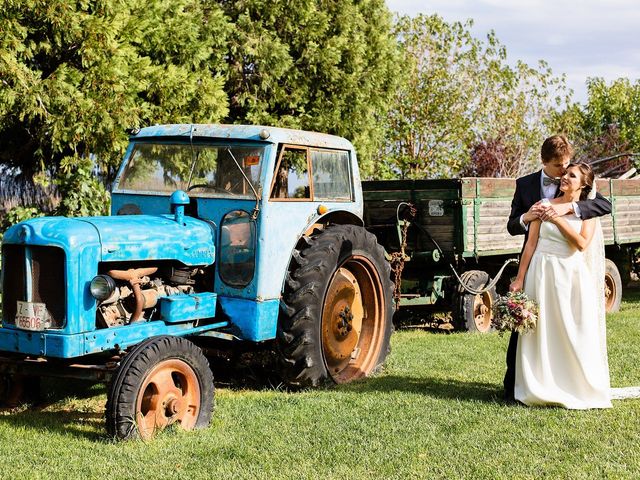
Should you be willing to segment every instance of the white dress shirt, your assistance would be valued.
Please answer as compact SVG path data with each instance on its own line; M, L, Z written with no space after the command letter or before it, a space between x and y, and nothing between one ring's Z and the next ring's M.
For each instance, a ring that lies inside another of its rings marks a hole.
M552 178L547 175L543 170L540 179L540 183L543 195L542 197L550 200L555 198L559 185L554 184L552 183L548 185L544 186L544 178Z

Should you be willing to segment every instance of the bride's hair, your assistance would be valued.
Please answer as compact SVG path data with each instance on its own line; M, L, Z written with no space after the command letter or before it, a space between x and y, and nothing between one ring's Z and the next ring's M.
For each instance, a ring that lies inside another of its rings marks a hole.
M593 187L595 175L590 165L586 163L582 162L576 162L574 163L570 163L567 168L576 167L580 170L584 186L581 193L580 198L581 201L586 200Z

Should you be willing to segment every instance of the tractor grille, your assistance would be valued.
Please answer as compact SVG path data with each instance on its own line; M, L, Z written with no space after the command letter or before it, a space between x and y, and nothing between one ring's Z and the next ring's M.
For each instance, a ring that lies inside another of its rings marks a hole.
M2 288L3 320L4 324L15 324L17 301L27 301L45 304L51 318L51 328L62 328L64 323L66 307L64 259L64 252L60 248L39 246L4 245L2 249L2 263L3 283ZM31 298L27 299L27 268L26 263L27 251L30 256L30 271Z

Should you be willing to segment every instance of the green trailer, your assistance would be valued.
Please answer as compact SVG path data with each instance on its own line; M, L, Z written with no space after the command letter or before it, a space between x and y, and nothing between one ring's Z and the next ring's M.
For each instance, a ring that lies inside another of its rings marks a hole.
M396 272L397 299L399 308L417 307L453 312L453 323L456 328L482 332L490 330L491 308L497 292L504 293L511 277L515 275L516 260L522 248L523 236L513 237L507 231L506 226L515 187L515 179L493 178L462 178L458 179L382 181L363 182L365 225L385 248ZM640 180L598 179L597 190L612 201L612 214L602 219L607 260L605 285L608 312L619 308L623 288L631 279L632 272L637 269L636 252L640 244Z

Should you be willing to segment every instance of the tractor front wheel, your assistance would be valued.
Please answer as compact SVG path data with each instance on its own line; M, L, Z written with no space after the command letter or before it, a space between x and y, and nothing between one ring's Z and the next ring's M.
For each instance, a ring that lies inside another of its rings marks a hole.
M162 336L149 339L136 346L124 359L110 385L107 402L106 415L106 427L109 434L119 439L140 438L147 439L171 425L176 425L186 430L208 426L212 414L214 392L213 377L207 361L199 348L191 342L179 337Z

